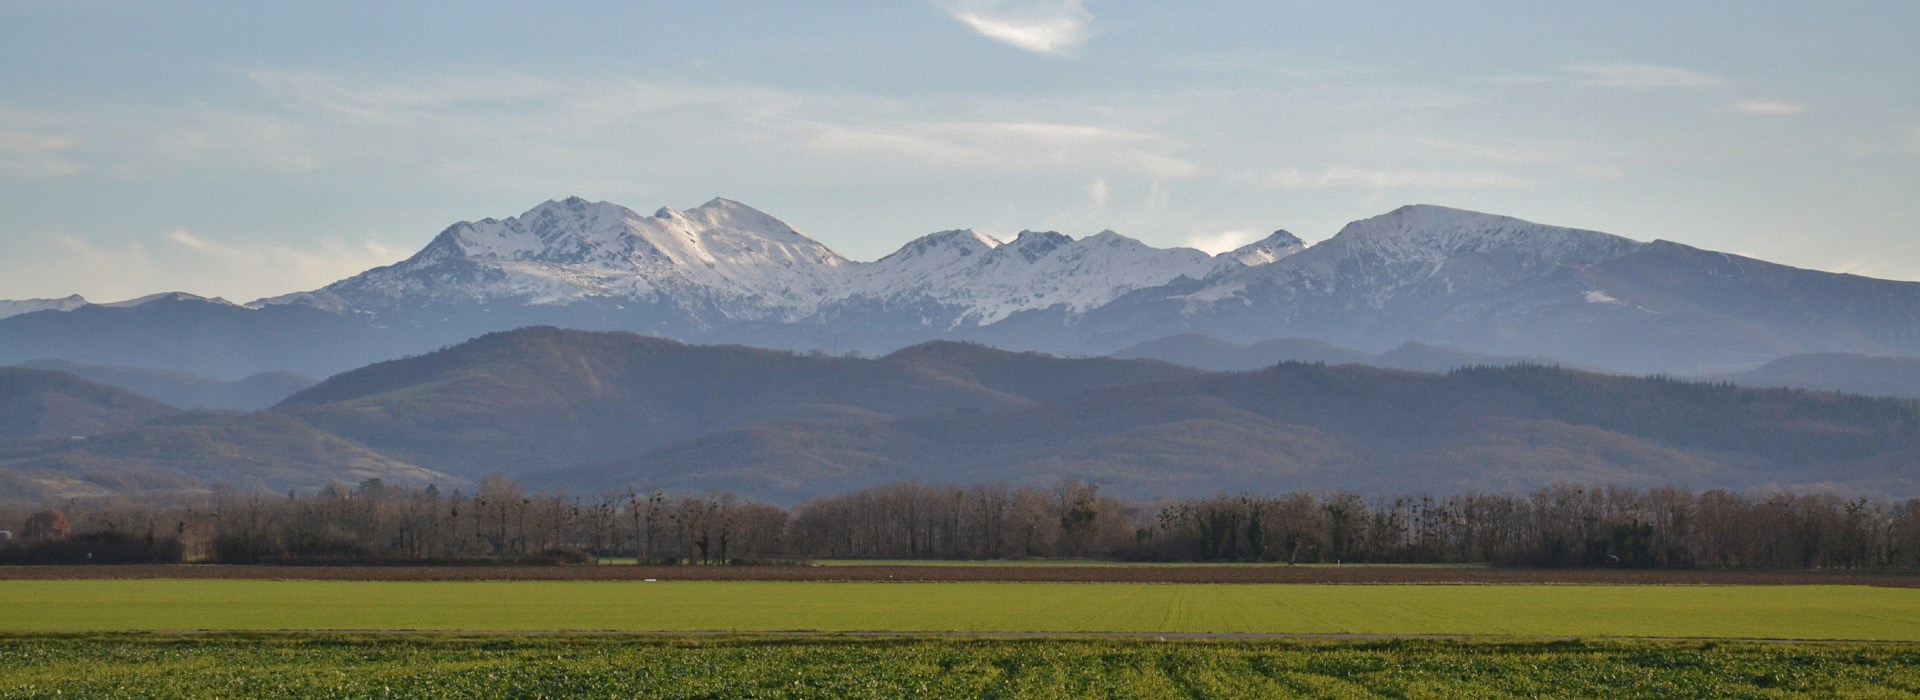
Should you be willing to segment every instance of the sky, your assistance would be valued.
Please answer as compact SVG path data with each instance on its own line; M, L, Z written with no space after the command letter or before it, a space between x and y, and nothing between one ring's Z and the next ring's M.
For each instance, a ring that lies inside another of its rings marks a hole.
M853 259L872 260L927 232L970 227L1005 239L1025 228L1080 236L1109 228L1154 245L1221 251L1284 228L1313 243L1351 222L1412 203L1438 204L1741 254L1802 267L1920 281L1920 2L1687 2L1151 2L974 0L626 2L191 3L10 0L0 4L0 300L81 294L100 302L172 290L243 301L311 288L409 256L454 221L513 216L547 200L579 195L647 212L725 197L762 209Z

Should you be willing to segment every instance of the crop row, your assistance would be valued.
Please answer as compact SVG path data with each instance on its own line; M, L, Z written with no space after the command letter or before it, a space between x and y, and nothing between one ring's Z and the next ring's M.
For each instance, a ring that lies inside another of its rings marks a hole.
M1771 696L1908 697L1920 693L1920 648L1909 645L1801 645L1745 643L1366 641L1242 641L1119 639L981 639L818 637L726 638L722 637L329 635L114 635L0 637L0 696L9 697L725 697L866 698L927 697L1074 698L1087 697L1767 697Z

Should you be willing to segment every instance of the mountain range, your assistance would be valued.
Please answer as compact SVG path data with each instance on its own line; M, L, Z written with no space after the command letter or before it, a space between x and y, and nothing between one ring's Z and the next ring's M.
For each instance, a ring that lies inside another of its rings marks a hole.
M783 502L910 477L935 482L1093 480L1142 497L1310 487L1372 491L1528 489L1557 481L1737 488L1791 487L1920 496L1920 408L1896 397L1920 397L1920 284L1804 270L1689 247L1420 204L1355 222L1314 246L1283 230L1226 254L1152 247L1110 231L1082 238L1027 230L1005 242L971 229L930 233L873 262L851 261L771 216L729 199L646 215L612 204L572 198L544 203L516 217L455 223L412 257L314 290L241 304L178 292L101 305L77 297L0 303L0 366L0 402L0 497L38 499L204 490L218 484L279 491L370 479L461 488L497 472L539 487L724 489ZM1606 374L1689 376L1697 382Z
M1532 489L1558 482L1741 489L1787 487L1897 496L1920 495L1920 405L1904 400L1606 375L1528 364L1433 373L1291 362L1249 372L1209 372L1155 360L1057 357L947 341L924 343L876 358L852 358L729 346L700 346L632 334L537 327L492 334L447 349L343 372L261 412L180 410L61 372L0 368L0 488L14 498L42 499L203 490L219 484L278 492L367 479L465 489L494 472L536 487L588 492L629 487L728 491L781 503L909 478L935 483L1096 481L1116 492L1148 497L1335 487L1367 493Z
M317 289L244 304L173 293L108 306L67 299L0 303L0 364L42 359L187 372L229 380L278 370L318 377L457 344L490 332L535 325L630 332L697 343L741 344L776 349L882 354L931 340L956 340L1063 355L1104 355L1165 338L1196 333L1236 344L1312 340L1377 355L1413 342L1476 356L1542 358L1605 371L1699 375L1745 372L1782 357L1813 353L1920 357L1920 284L1798 269L1662 241L1646 243L1608 234L1427 205L1408 206L1348 225L1332 238L1310 246L1285 230L1227 254L1155 248L1110 231L1078 239L1057 233L1026 231L1004 242L970 229L931 233L874 262L851 261L766 213L727 199L645 215L614 204L570 198L546 202L516 217L456 223L410 258Z

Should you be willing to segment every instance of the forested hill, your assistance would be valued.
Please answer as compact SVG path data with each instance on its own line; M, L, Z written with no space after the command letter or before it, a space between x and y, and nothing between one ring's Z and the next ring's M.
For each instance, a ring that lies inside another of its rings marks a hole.
M0 476L33 487L32 498L230 484L283 491L367 478L460 487L496 472L533 486L588 491L636 486L720 491L785 503L889 482L1051 484L1067 478L1099 482L1116 492L1147 497L1323 488L1375 493L1525 491L1557 482L1740 489L1779 486L1890 496L1920 495L1920 408L1901 400L1609 376L1534 365L1464 369L1445 374L1293 363L1253 372L1210 373L1151 360L1069 359L943 341L911 347L881 358L832 357L730 346L699 346L629 334L530 328L487 336L427 355L377 364L334 377L263 413L185 413L86 440L0 441Z
M293 397L276 410L424 466L474 477L498 471L534 478L541 471L631 455L743 423L795 419L864 425L893 418L951 412L1001 413L1069 397L1096 387L1200 375L1199 371L1156 361L1100 359L1072 360L949 342L926 343L877 359L831 357L731 346L699 346L629 334L531 328L489 335L439 353L378 364L340 375Z
M1643 486L1666 484L1737 489L1784 486L1880 494L1920 494L1920 412L1911 402L1785 390L1762 390L1657 379L1614 377L1540 366L1473 368L1440 375L1347 366L1284 364L1264 371L1223 374L1094 390L1064 401L997 414L924 416L856 426L793 421L742 426L647 454L565 474L563 485L629 480L697 488L730 488L780 500L900 478L959 484L998 480L1029 484L1064 478L1090 480L1140 497L1247 490L1268 494L1300 488L1353 489L1365 493L1529 490L1557 482Z

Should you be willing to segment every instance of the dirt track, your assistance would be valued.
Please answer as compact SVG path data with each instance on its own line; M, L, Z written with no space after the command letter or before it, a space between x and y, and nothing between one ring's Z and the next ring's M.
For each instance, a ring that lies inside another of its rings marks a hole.
M1710 570L1676 571L1563 570L1371 566L1317 567L1255 566L937 566L893 565L731 567L647 567L623 565L524 567L266 566L163 565L159 566L70 566L0 567L0 580L55 579L273 579L423 581L493 580L622 580L956 582L1272 583L1388 584L1657 584L1680 585L1863 585L1920 588L1920 572L1775 571Z

